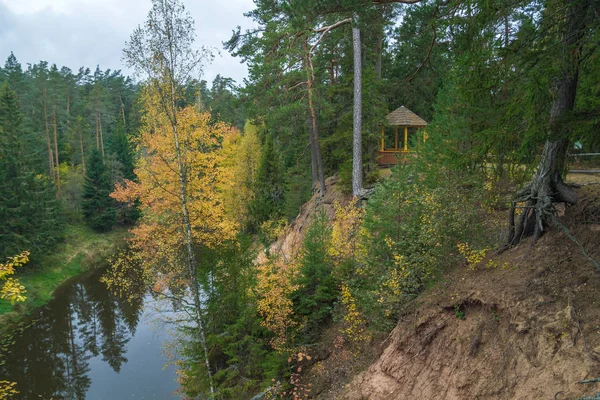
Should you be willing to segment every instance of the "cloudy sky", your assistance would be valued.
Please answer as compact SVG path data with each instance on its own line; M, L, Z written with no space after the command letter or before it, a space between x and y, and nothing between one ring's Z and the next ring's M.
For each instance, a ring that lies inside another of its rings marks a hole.
M98 65L103 69L120 69L125 73L130 73L121 61L122 48L136 26L144 22L151 5L151 0L0 0L0 59L3 65L11 50L23 66L43 60L76 70L83 65L93 70ZM242 15L253 8L253 0L230 0L221 2L212 0L182 0L196 22L197 42L202 45L215 47L221 51L221 57L217 56L213 64L205 68L204 78L210 82L218 74L233 78L240 84L247 73L246 66L222 49L222 42L229 39L232 31L238 24L244 28L250 26L251 21Z

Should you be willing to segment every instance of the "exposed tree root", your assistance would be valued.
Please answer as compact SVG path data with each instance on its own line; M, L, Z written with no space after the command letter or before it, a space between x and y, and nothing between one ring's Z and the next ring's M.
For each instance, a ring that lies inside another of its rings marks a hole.
M531 183L522 189L517 195L511 206L509 217L509 232L506 244L499 252L502 252L518 244L527 237L533 236L532 245L542 236L556 212L553 204L560 203L571 205L577 203L577 194L567 185L563 181L557 165L557 158L563 156L565 143L561 141L549 142L545 146L543 158L538 171ZM526 205L518 207L524 209L519 216L517 225L515 222L515 215L517 206L522 203Z

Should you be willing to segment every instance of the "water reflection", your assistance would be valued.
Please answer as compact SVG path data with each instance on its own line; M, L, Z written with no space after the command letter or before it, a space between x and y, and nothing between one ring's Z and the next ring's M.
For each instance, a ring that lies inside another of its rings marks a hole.
M141 320L147 320L148 310L144 311L144 304L154 300L148 296L140 295L128 301L119 298L107 290L99 280L104 270L97 270L60 288L54 300L31 316L36 322L24 331L12 347L10 354L5 355L5 365L0 367L0 380L5 379L16 382L20 394L17 398L30 399L72 399L165 398L176 389L173 369L162 370L165 360L161 353L161 342L167 333L155 330L147 323L140 323ZM128 362L132 364L130 368L124 368Z

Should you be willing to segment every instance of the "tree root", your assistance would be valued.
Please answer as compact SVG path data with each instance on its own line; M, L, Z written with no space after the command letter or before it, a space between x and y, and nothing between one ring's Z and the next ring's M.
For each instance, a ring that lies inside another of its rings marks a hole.
M509 213L509 228L507 240L505 244L498 252L500 253L519 244L522 240L531 236L533 237L531 245L533 247L537 241L545 232L549 224L556 215L554 204L559 203L565 203L571 205L577 203L577 194L559 178L554 180L549 178L548 174L537 174L533 181L521 190L513 201ZM518 207L524 209L519 216L517 225L515 221L517 205L525 202L525 206Z

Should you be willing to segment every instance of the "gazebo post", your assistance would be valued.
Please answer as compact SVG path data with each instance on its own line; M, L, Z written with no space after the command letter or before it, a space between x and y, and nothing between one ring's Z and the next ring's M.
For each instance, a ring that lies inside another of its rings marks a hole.
M403 106L402 106L387 115L386 118L388 127L393 126L395 134L394 139L393 150L391 143L387 143L389 147L386 151L385 136L385 124L381 130L381 148L378 155L377 161L381 167L385 166L394 165L400 162L408 162L408 159L413 157L406 157L407 153L415 151L418 152L421 146L425 143L427 136L425 129L427 122ZM408 129L409 127L417 130L416 149L409 148L409 134ZM404 127L403 136L403 145L400 147L400 127ZM401 157L397 152L406 153ZM423 139L421 141L421 135L423 135ZM416 157L416 153L413 155Z

